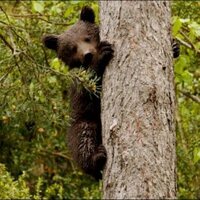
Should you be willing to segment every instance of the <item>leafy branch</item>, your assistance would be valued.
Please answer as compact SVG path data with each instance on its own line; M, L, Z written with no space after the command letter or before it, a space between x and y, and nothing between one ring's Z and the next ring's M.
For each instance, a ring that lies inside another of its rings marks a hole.
M11 51L13 54L14 52L14 50L10 43L6 40L4 36L0 33L0 38L4 43Z
M179 32L182 34L187 41L188 42L184 42L180 39L178 39L182 44L190 48L195 50L198 54L200 54L200 50L196 48L196 47L190 39L184 32L180 30Z
M96 95L97 97L100 92L101 88L96 84L99 80L99 79L92 71L88 70L86 70L83 68L71 70L70 72L66 73L61 72L53 69L51 68L45 68L48 70L54 73L55 74L60 75L68 79L70 78L72 82L73 81L77 81L80 86L84 87L87 91L91 92L95 95Z
M41 20L47 23L55 25L65 26L69 26L73 24L74 23L59 23L51 21L48 20L43 18L43 17L40 16L42 15L32 14L21 15L15 14L10 14L8 15L13 17L20 18L25 18L36 19ZM45 16L44 14L43 16Z

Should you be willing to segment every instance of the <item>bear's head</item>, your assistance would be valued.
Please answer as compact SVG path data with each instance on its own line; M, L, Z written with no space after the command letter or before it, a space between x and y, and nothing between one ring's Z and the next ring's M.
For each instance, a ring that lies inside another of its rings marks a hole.
M90 7L86 6L82 8L79 21L70 28L70 29L59 35L48 35L43 37L43 42L46 47L55 51L56 51L58 58L62 60L65 64L69 66L70 69L77 67L81 67L87 68L95 64L98 56L98 46L100 42L99 33L99 27L95 23L95 15L93 10Z

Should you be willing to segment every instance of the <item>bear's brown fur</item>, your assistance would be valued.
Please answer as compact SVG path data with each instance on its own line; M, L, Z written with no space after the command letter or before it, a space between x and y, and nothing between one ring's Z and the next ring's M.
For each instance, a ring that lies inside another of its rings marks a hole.
M101 179L101 172L106 162L107 157L105 148L102 144L101 132L100 105L100 98L90 94L84 89L78 90L76 85L73 84L70 89L70 99L72 111L71 116L73 120L68 131L68 144L74 158L78 164L86 173L91 175L97 179ZM99 78L98 86L101 86L103 73L106 66L113 56L113 50L110 44L105 41L100 41L99 32L99 28L95 23L95 18L94 11L89 7L85 6L82 9L79 21L68 30L60 35L48 35L43 38L43 42L46 47L56 51L59 58L71 69L77 67L84 67L85 69L89 68L93 70Z

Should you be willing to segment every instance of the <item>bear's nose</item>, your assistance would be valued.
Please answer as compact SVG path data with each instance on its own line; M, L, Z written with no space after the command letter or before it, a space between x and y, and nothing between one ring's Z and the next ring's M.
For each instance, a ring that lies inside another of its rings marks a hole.
M85 54L84 57L84 61L85 63L90 64L93 58L93 54L90 52L89 52Z

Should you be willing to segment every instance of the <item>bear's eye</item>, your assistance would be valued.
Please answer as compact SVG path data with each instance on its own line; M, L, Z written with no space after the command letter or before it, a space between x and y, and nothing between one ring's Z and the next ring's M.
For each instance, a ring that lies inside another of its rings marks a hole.
M84 40L86 41L84 42L90 42L91 40L91 38L90 37L86 37Z

